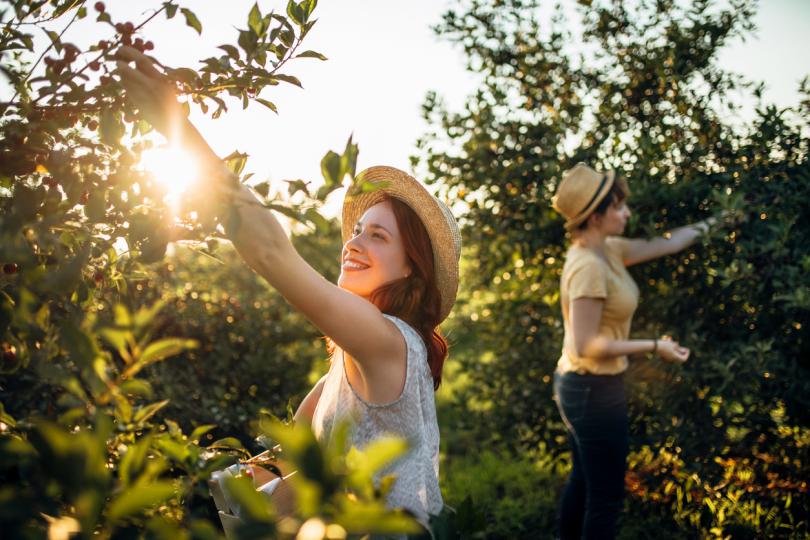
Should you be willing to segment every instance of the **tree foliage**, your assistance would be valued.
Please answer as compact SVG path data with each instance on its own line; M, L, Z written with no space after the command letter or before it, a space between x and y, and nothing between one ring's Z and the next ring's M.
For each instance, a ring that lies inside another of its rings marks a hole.
M808 163L807 101L787 110L762 102L759 88L718 66L718 52L730 41L750 35L753 2L581 1L572 16L559 8L548 22L541 20L536 2L517 0L459 2L435 29L441 36L464 49L470 69L482 73L482 84L461 111L447 111L434 94L425 101L424 114L432 128L420 141L420 155L413 159L448 198L466 207L464 234L468 260L461 306L453 320L454 352L468 381L456 402L473 413L460 414L461 446L488 440L517 450L547 442L555 453L565 450L562 426L551 399L551 377L563 343L558 286L566 245L562 221L549 203L563 172L581 160L601 169L615 169L630 180L632 217L626 235L646 238L714 214L722 223L688 251L630 270L643 292L633 328L635 337L671 334L691 348L694 355L683 368L635 357L629 373L633 446L628 482L631 508L648 516L653 507L664 532L742 537L807 534L807 502L808 400L808 254L810 167ZM757 104L749 121L734 103L744 97Z
M0 106L0 340L0 528L4 538L65 538L74 533L83 538L214 538L222 535L210 519L207 480L212 473L247 456L243 443L231 436L212 441L216 428L223 434L249 433L285 444L290 463L300 471L298 512L284 529L276 529L272 506L241 479L234 484L235 498L255 511L246 516L241 538L292 537L307 523L333 525L344 534L414 530L414 521L405 513L384 508L385 486L375 490L370 477L406 449L404 441L386 440L373 449L344 455L318 445L308 428L269 423L258 401L278 412L290 394L301 393L317 349L315 330L282 308L283 299L266 291L246 268L230 272L223 266L182 267L197 262L188 254L166 259L170 242L189 241L199 257L235 259L234 251L217 251L218 240L239 223L226 205L209 202L206 189L186 194L178 211L169 204L166 187L140 165L142 153L156 144L153 129L125 99L114 70L115 52L121 44L150 52L149 23L159 16L203 32L203 23L190 8L171 0L158 3L139 21L116 21L103 2L64 0L13 0L0 4L0 58L13 95ZM287 69L292 58L326 58L300 46L314 24L315 0L289 1L283 13L263 13L256 3L232 42L220 45L221 55L204 59L198 67L163 68L186 104L216 118L235 101L246 107L253 101L277 110L264 91L280 84L301 84ZM322 163L324 182L319 188L304 180L289 181L286 199L264 182L252 186L266 205L326 235L337 228L319 213L319 204L355 172L357 147L350 138L343 153L328 152ZM68 40L80 25L109 37L81 47ZM316 252L316 266L325 267L321 247L338 256L331 244L312 234L303 244ZM248 156L235 151L224 162L241 181ZM242 410L229 410L236 397L246 402ZM163 362L171 358L183 362L171 369ZM245 372L231 368L239 360Z

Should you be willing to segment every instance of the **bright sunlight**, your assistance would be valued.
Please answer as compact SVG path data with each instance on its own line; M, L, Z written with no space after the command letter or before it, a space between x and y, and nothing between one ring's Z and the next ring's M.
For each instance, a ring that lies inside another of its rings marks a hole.
M141 157L140 165L142 169L153 174L156 180L165 186L167 193L165 201L171 207L173 211L177 212L181 198L197 181L199 173L199 168L196 161L191 153L181 148L174 146L164 146L144 151Z

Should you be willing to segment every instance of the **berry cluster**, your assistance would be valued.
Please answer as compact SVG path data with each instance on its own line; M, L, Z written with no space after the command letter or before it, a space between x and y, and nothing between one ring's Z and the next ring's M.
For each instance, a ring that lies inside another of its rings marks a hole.
M121 35L120 40L121 44L135 48L142 52L150 51L154 49L154 44L150 41L145 41L138 37L133 39L133 35L136 30L133 22L115 23L115 30Z
M153 51L154 44L139 37L133 37L137 30L133 22L114 23L115 31L119 34L119 38L113 44L108 40L103 39L97 42L95 48L105 54L118 44L132 47L142 52ZM44 62L55 74L59 74L69 68L78 59L81 52L75 45L69 43L62 45L62 57L45 57ZM90 62L87 67L93 71L100 71L103 63L97 59ZM94 9L101 15L107 11L104 2L99 1L94 4ZM104 84L111 81L109 77L102 76L100 83Z
M67 43L62 46L62 57L45 57L44 62L54 73L58 74L67 68L69 68L77 59L81 51L73 43Z

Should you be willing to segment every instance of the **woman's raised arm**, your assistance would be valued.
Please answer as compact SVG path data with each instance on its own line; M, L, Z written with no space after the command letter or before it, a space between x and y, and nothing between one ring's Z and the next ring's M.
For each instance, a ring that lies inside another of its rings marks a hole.
M378 363L398 362L405 358L405 343L395 325L384 317L377 307L368 301L329 282L319 274L297 253L282 227L270 210L266 209L246 186L232 184L223 163L188 119L177 101L174 89L150 59L135 49L124 47L118 52L118 71L128 98L136 105L143 117L170 140L190 148L200 159L213 191L229 194L239 215L239 225L231 235L231 240L244 260L322 331L364 367L385 368Z
M623 258L625 266L630 266L679 252L691 245L702 235L706 233L716 220L713 216L705 220L680 227L666 233L662 236L650 239L627 239Z

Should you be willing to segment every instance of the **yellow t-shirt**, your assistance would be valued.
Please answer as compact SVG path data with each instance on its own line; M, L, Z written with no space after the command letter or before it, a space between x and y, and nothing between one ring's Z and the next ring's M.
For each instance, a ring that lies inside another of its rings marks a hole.
M603 309L599 326L599 334L615 340L628 340L633 313L638 305L639 289L624 265L624 254L629 242L625 239L620 237L607 237L605 244L606 260L590 249L574 246L568 249L561 279L561 301L565 335L562 354L557 367L558 372L566 372L570 371L603 375L623 373L627 368L628 361L626 356L610 358L577 357L570 317L570 307L574 299L585 297L604 299Z

